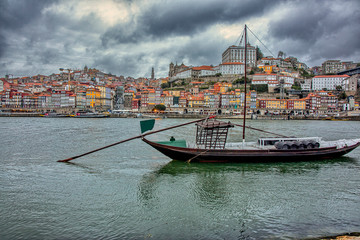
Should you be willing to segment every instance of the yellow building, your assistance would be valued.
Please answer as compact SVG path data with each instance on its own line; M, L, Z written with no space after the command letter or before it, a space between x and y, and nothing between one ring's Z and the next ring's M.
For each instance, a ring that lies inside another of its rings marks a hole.
M88 107L92 107L92 108L100 106L101 91L99 89L95 88L90 88L86 90L86 106Z
M192 108L199 107L203 107L204 105L204 97L198 97L190 96L188 99L188 106Z
M230 83L225 82L221 84L220 89L220 93L226 93L231 87L232 89L232 84Z
M272 73L273 72L273 68L277 66L275 65L261 65L263 66L258 66L259 69L263 69L264 72L268 74Z
M169 95L177 97L180 97L181 92L180 94L180 92L182 91L178 90L169 90L168 93L169 91Z
M306 100L304 99L290 99L286 101L288 102L287 105L288 105L287 108L290 109L305 110L306 108Z
M258 102L258 108L269 109L287 109L287 100L283 99L259 99Z

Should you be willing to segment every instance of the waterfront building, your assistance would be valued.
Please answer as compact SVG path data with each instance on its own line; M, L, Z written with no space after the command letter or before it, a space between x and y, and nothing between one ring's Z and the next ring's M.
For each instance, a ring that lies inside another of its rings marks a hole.
M318 94L312 93L311 93L305 98L306 102L306 109L315 110L317 110L321 108L321 98Z
M220 107L222 108L226 108L230 107L230 102L231 104L232 98L233 98L231 93L229 92L225 92L227 93L221 93L220 96Z
M258 108L269 109L274 109L278 110L283 109L287 109L287 100L285 99L258 99L258 103L257 104Z
M209 108L214 109L218 108L220 105L220 96L221 95L217 94L213 93L215 94L210 94L209 97Z
M86 106L89 107L94 108L100 106L100 101L101 91L96 88L88 88L86 91Z
M140 106L140 100L135 98L134 100L133 98L131 105L131 109L134 111L138 111Z
M345 86L349 84L348 80L349 76L347 75L320 75L312 78L312 90L317 91L325 89L328 90L336 90L337 85L338 86L341 86L344 90L345 88Z
M80 109L85 109L86 107L86 91L82 90L76 92L76 107Z
M184 96L183 96L179 98L179 107L187 107L187 98Z
M174 96L170 95L166 95L164 98L164 104L167 108L169 107L173 107L174 105Z
M124 94L124 108L127 109L131 109L132 107L132 101L134 97L134 92L131 90L126 90Z
M143 108L147 108L149 101L149 91L145 90L141 92L141 107Z
M237 62L245 63L245 48L244 46L240 46L232 45L225 50L222 55L222 63ZM253 67L255 67L257 59L256 48L248 43L247 46L247 62L248 66Z
M109 87L105 86L97 86L97 87L100 92L100 106L104 107L105 108L110 108L111 106L111 89Z
M192 96L192 95L188 97L187 102L188 107L194 108L198 108L203 107L204 103L204 96Z
M50 106L51 102L51 95L49 93L43 92L38 95L38 104L39 108L48 108Z
M288 99L287 102L287 109L298 110L305 110L306 108L306 100L304 99Z
M333 93L325 91L320 91L316 93L316 94L320 96L321 100L320 99L321 105L319 109L324 110L334 110L337 108L338 100L337 95L336 97Z

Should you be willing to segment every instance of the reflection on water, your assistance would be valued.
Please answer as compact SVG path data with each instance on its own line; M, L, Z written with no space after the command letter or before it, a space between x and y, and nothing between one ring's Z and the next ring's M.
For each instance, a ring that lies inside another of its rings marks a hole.
M229 187L233 183L229 176L235 175L239 178L245 178L249 175L267 174L276 175L282 175L291 174L292 176L305 174L315 174L322 168L328 168L332 165L339 165L348 166L350 165L359 166L359 163L353 158L344 156L336 159L316 161L273 163L231 163L207 164L194 162L190 164L183 162L174 160L150 173L145 174L139 184L139 197L142 202L149 200L156 197L157 185L163 183L164 179L168 179L169 174L171 178L175 177L191 179L191 184L187 185L189 191L191 191L195 199L201 202L214 203L214 206L224 205L229 197Z
M284 234L283 229L289 229L288 237L293 238L300 232L309 234L318 227L326 227L326 212L338 208L336 215L343 211L344 200L335 203L331 194L334 190L341 193L342 185L335 186L331 189L324 189L329 183L329 178L323 178L333 167L337 166L350 169L359 165L355 158L343 157L338 159L320 161L289 163L250 164L209 164L193 163L189 164L177 161L173 161L143 176L138 185L138 200L146 211L150 212L162 210L169 213L174 212L174 208L183 208L183 213L175 212L180 215L185 213L186 217L175 222L180 225L192 218L196 219L200 215L199 223L191 223L196 226L207 224L209 228L219 229L218 223L225 224L224 231L218 232L218 236L234 239L254 239L264 239ZM342 195L345 202L352 201L353 196L345 191ZM320 200L325 206L318 208ZM345 227L340 223L339 229ZM153 228L154 233L159 231Z

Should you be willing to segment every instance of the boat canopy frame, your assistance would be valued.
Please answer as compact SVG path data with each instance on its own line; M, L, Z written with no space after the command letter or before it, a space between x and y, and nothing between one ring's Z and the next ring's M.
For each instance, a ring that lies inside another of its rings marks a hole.
M228 133L228 129L235 126L232 123L228 122L220 121L213 119L207 119L199 123L196 123L197 128L196 135L196 142L197 146L206 149L224 149L227 139Z

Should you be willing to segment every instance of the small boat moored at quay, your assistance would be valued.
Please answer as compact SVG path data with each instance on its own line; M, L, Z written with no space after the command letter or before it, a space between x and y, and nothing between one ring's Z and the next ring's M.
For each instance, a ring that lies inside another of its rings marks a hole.
M72 115L71 116L71 117L80 118L101 118L110 117L110 114L99 113L93 112L85 112L87 111L81 112L80 111Z
M49 112L45 113L39 116L51 118L59 118L66 117L70 117L70 115L68 114L64 114L53 112Z

